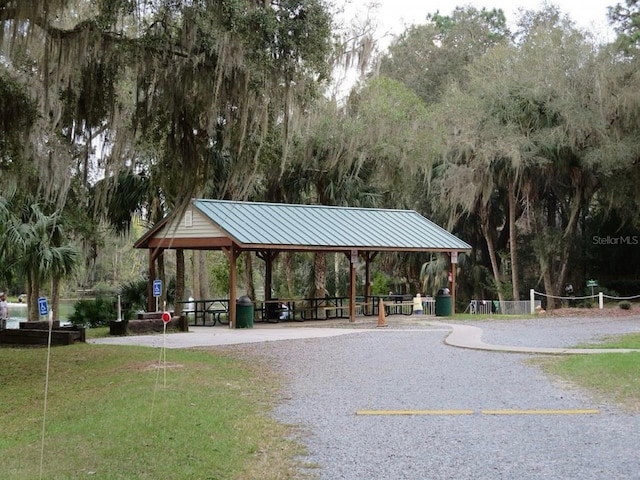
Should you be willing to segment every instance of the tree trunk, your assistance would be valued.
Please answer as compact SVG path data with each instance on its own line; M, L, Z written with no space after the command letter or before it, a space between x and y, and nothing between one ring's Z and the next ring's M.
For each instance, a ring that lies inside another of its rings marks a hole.
M246 294L249 298L255 301L256 297L254 283L253 267L252 256L251 252L244 252L244 286Z
M504 302L504 296L502 290L502 281L501 274L496 254L493 240L490 229L485 220L481 218L481 227L483 234L485 238L494 276L494 279L496 283L498 299L501 304Z
M198 291L198 299L210 299L211 295L209 285L209 277L207 267L207 251L198 251L196 257L199 290ZM231 300L235 302L235 299L229 299ZM227 286L228 290L231 286Z
M197 251L190 251L190 262L191 280L192 284L191 289L191 294L195 299L199 299L200 289L199 283L200 279L199 274L199 269L197 259Z
M185 289L185 270L184 249L176 249L176 287L174 303L174 315L178 316L182 314L183 304L179 302L186 300Z
M286 280L287 283L288 297L292 299L295 295L294 279L293 256L293 252L285 252L284 259L284 264Z
M328 294L326 287L326 254L323 252L316 252L314 256L314 287L313 298L325 298Z
M52 279L51 302L51 313L53 321L58 321L59 317L60 285L60 279L55 276Z
M519 263L517 251L516 211L517 206L516 191L516 187L514 182L509 183L508 196L508 203L509 215L508 219L509 223L509 240L511 264L512 288L513 300L520 300L519 271Z
M163 250L158 256L156 260L157 270L157 278L161 280L163 286L162 293L159 299L159 307L162 311L166 305L168 285L166 281L165 274L165 266L164 257L165 251Z
M554 290L554 294L559 295L564 295L564 287L566 284L570 262L570 252L571 246L567 239L563 238L562 252L560 256L560 262L558 266L558 270L557 281Z
M560 257L559 274L557 278L556 291L558 295L564 294L564 286L566 285L569 269L572 243L576 237L575 234L576 233L580 217L579 213L582 209L581 199L583 190L578 188L572 199L571 212L569 220L562 237L562 248Z
M551 272L549 265L544 265L545 261L543 260L541 255L540 260L540 264L543 276L543 279L545 287L545 293L548 295L555 295ZM556 307L556 299L551 297L547 297L547 310L554 310Z
M39 320L39 313L38 300L40 291L39 280L37 273L32 272L28 272L27 292L28 300L28 316L27 321L35 321Z

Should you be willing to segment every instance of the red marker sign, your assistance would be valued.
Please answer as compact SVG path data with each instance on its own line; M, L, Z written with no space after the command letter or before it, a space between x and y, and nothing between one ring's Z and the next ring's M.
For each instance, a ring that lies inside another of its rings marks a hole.
M162 320L165 324L170 322L171 318L170 312L164 311L161 316Z

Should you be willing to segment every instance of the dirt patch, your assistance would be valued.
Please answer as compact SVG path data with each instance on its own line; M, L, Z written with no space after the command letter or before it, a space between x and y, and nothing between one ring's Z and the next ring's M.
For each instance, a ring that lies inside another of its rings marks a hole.
M632 317L640 315L640 307L633 305L629 310L622 309L616 306L606 307L604 309L594 308L563 308L547 311L544 315L551 317L586 317L609 318L617 318Z
M155 361L153 362L147 362L139 364L135 364L128 366L128 369L136 371L144 371L155 370L159 368L175 369L184 368L183 364L172 362L160 363Z

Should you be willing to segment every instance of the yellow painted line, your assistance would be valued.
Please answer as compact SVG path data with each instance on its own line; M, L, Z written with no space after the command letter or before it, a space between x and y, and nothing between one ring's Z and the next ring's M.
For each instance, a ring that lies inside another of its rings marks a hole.
M356 411L356 415L380 415L384 416L401 415L470 415L474 414L474 410L362 410Z
M485 415L579 415L598 414L601 412L597 409L561 409L557 410L536 409L532 410L484 410L480 412Z

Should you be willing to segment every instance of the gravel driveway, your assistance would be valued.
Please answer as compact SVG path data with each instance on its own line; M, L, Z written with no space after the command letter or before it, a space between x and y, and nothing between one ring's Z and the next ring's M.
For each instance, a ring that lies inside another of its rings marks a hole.
M549 378L527 359L536 358L530 355L476 351L450 347L443 344L447 329L412 325L406 328L396 327L328 338L271 342L238 347L244 352L263 356L290 379L283 401L275 413L279 420L301 426L301 440L308 446L309 456L304 460L315 466L304 472L326 480L348 479L640 479L640 415L626 413L610 403L603 403L578 389ZM579 342L596 341L604 335L640 331L640 317L621 319L584 319L568 318L478 323L484 330L484 340L496 343L548 346L570 346ZM531 415L490 415L482 412L500 409L600 409L597 414ZM357 415L362 410L472 410L472 414L424 415Z

